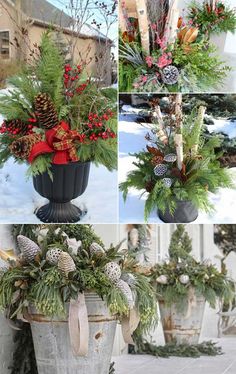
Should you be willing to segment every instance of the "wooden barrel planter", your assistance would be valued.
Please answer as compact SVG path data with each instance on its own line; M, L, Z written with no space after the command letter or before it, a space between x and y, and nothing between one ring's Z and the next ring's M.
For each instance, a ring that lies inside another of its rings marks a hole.
M71 162L71 163L60 165L56 164L52 164L51 170L52 176L47 172L33 176L33 184L36 191L42 196L48 199L49 203L39 208L35 214L42 222L49 223L73 223L79 221L84 214L79 208L71 203L71 200L74 199L83 194L87 187L88 183L90 167L90 162Z
M87 293L85 299L88 313L89 327L89 339L88 352L87 356L81 357L75 357L72 352L68 325L68 318L63 319L50 319L38 314L34 309L30 310L30 320L34 344L36 358L38 370L38 374L108 374L109 370L114 340L117 322L115 316L111 316L105 302L94 293Z
M191 201L177 201L176 206L176 208L173 214L168 209L163 213L160 211L158 211L159 218L164 222L167 223L188 223L192 222L196 220L198 216L198 211L194 205Z
M171 306L167 306L164 300L160 298L159 303L160 313L163 330L166 343L171 343L175 342L178 344L197 344L199 341L203 318L205 305L205 299L203 296L195 295L194 300L188 300L188 306L187 311L181 311L177 308L176 304L172 304Z
M0 373L3 374L10 374L11 372L12 371L8 368L12 365L13 361L14 344L13 339L14 335L14 331L10 326L7 321L5 317L1 312L0 314Z

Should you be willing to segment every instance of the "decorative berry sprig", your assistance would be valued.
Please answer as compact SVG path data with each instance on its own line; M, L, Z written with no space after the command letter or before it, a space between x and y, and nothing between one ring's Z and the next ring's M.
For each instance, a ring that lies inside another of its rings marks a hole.
M95 141L99 139L100 138L104 140L111 138L115 138L117 136L116 135L109 127L107 128L104 122L108 121L114 114L109 108L103 115L99 116L98 114L94 113L90 113L88 117L89 122L85 124L85 130L89 139L93 141Z
M73 68L70 64L66 64L64 67L64 76L63 74L64 80L64 85L66 89L65 94L67 97L72 98L76 93L79 94L83 92L86 88L88 83L84 83L78 86L77 83L80 78L80 75L82 71L82 67L81 65L77 65L77 67Z

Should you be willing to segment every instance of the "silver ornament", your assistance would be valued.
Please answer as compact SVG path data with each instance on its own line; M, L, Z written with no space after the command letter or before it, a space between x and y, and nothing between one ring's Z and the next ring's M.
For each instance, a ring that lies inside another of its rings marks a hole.
M188 275L184 274L183 274L179 277L179 281L183 284L185 284L189 283L189 279L190 280Z
M168 283L168 277L165 275L160 275L156 280L156 282L160 284L164 284L164 285Z
M49 250L48 250L46 254L46 261L50 263L52 265L57 265L58 263L59 258L62 252L62 250L58 248L53 248Z
M160 176L164 175L167 171L168 169L166 165L164 164L159 164L157 165L156 165L154 169L154 173L156 176Z
M162 79L163 83L169 85L173 85L177 83L179 78L179 73L178 68L172 65L167 65L169 66L164 67L161 74Z
M104 272L107 276L112 282L116 282L120 279L121 275L121 269L119 265L116 263L114 262L110 262L106 264L104 268Z
M170 188L172 186L173 180L170 178L163 178L162 180L165 186L165 187Z
M18 235L17 238L18 245L22 255L22 259L26 262L28 263L33 262L37 254L39 254L41 251L39 247L35 242L28 238L22 235Z
M66 252L62 252L59 257L58 262L58 267L61 272L62 272L67 278L69 273L75 271L76 269L75 263L74 262L71 256Z
M168 154L164 156L164 161L167 162L171 163L175 162L177 158L176 154L172 153Z
M105 253L104 249L99 244L95 242L94 242L90 245L89 250L90 248L90 253L91 255L95 255L99 257L104 255Z
M119 288L122 293L125 297L127 301L129 307L131 310L134 306L134 300L132 292L129 286L126 282L121 279L119 279L115 284L117 288Z

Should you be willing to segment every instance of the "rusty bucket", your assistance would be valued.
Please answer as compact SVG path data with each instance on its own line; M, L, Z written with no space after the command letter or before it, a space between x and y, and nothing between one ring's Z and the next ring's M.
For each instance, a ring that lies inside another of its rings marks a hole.
M176 342L178 344L196 344L199 342L199 338L202 324L205 305L205 299L202 295L197 295L193 292L191 297L189 297L188 301L187 306L184 311L180 311L176 304L169 305L167 306L164 300L160 298L159 303L160 313L163 330L166 343Z
M11 372L12 371L8 368L12 365L14 348L13 337L14 332L12 328L8 324L6 319L2 313L0 313L0 373L3 374L10 374Z
M35 315L30 310L31 316L31 326L38 370L38 374L108 374L111 358L116 328L117 322L115 317L110 315L109 311L105 302L100 297L93 293L87 293L85 297L89 321L89 343L87 356L81 357L75 357L72 352L69 333L68 323L68 319L62 320L49 320L43 316Z

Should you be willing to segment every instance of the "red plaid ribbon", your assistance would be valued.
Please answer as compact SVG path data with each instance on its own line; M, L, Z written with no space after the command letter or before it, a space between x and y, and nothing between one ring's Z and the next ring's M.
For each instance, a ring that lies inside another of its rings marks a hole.
M35 144L32 149L28 160L31 164L34 159L38 156L42 154L49 153L55 153L53 157L53 164L66 164L70 161L74 162L79 160L74 143L75 140L80 140L81 138L80 134L74 130L70 130L69 126L66 122L62 121L52 129L51 129L46 132L46 142L40 142Z

